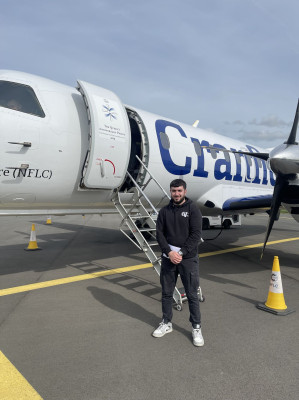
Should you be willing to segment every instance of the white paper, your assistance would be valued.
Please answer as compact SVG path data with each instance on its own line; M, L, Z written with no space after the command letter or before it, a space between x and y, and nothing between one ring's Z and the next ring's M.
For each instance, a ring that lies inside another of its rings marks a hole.
M172 251L176 251L176 252L180 251L181 248L168 244L171 250ZM164 252L162 255L167 258L169 258Z

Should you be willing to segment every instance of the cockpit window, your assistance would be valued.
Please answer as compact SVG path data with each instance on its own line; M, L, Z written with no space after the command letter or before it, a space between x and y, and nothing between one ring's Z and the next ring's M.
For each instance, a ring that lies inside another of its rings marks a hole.
M40 117L44 118L45 114L32 88L26 85L21 84L12 82L4 81L0 81L0 106Z

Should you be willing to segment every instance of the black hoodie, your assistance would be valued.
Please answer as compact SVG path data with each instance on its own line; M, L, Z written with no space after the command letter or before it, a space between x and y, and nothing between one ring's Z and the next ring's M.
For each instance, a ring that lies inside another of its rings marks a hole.
M169 244L180 248L183 254L183 258L188 258L195 257L198 253L198 245L201 239L202 225L202 216L200 211L195 204L185 196L186 201L181 205L175 205L171 199L169 204L161 209L159 213L156 226L157 240L162 251L166 256L171 251Z

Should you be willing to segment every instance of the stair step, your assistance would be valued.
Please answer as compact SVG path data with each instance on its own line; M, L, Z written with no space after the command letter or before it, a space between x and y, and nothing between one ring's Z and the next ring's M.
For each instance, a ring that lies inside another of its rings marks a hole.
M150 217L149 215L140 215L136 216L129 216L133 219L141 219L146 218L146 219Z
M138 208L138 205L135 204L135 206L133 203L120 203L124 206L133 206L134 205L134 208Z
M156 231L156 228L138 228L140 232L147 232Z
M128 201L132 200L133 196L134 198L134 193L120 192L119 191L118 195L121 200L130 200Z

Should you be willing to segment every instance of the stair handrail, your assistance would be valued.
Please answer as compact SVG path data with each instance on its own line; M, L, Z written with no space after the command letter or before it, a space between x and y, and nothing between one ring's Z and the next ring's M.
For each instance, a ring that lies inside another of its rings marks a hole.
M134 179L131 174L127 171L127 174L130 178L134 184L135 186L141 193L151 207L154 211L157 215L158 213L158 211L157 210L151 202L147 196L138 184Z
M139 157L140 156L136 155L137 160L138 160L146 171L147 171L151 178L152 178L162 191L168 198L170 201L170 197L169 195L164 189L153 175L146 166L143 162Z

